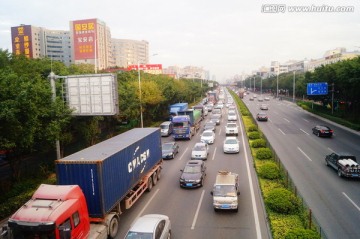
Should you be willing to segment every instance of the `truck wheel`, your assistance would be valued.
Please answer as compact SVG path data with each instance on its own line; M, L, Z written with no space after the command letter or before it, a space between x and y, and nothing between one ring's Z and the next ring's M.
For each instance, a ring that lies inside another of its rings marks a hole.
M338 169L338 176L341 177L342 177L342 173L340 169Z
M114 216L111 220L109 226L109 238L111 239L115 239L116 236L118 232L119 228L119 218L116 216Z
M158 179L157 175L157 171L155 171L152 176L153 179L152 180L154 187L157 183L157 179Z
M233 210L236 212L238 212L238 208L237 208Z
M171 231L170 229L167 239L171 239Z
M148 180L148 184L147 191L150 192L153 186L152 177L149 177Z
M160 167L157 171L157 180L160 180L161 176L161 171Z

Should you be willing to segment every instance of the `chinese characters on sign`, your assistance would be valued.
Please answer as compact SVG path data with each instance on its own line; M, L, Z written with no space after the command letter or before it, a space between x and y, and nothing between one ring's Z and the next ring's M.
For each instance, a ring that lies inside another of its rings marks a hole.
M87 19L89 20L84 20L74 21L73 24L74 45L75 55L75 60L92 59L96 58L95 57L95 53L96 47L95 49L96 39L96 19Z
M27 58L32 58L32 46L31 41L32 43L31 34L31 26L29 25L21 25L23 26L13 27L11 29L12 38L13 46L12 44L13 49L13 53L16 55L24 54Z
M326 82L320 82L318 83L307 83L307 95L327 95L328 93L328 83Z
M156 74L162 74L162 64L139 64L140 70L144 71L145 73ZM138 65L129 65L128 68L128 70L138 70Z

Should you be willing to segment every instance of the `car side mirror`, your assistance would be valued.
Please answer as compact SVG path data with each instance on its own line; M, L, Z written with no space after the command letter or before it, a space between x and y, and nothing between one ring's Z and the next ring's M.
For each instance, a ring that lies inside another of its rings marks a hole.
M213 191L211 191L210 194L213 195Z

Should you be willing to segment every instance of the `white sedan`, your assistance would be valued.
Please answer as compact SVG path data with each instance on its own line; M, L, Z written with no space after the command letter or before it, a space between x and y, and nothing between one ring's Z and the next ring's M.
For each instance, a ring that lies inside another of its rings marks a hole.
M153 239L157 238L162 239L166 239L171 238L171 224L168 216L159 214L147 214L136 219L127 233L124 239L146 238Z
M200 141L208 144L213 144L215 140L215 133L211 130L205 130L201 135Z
M226 137L225 141L224 139L223 149L224 153L239 153L239 148L240 148L239 144L239 140L235 137Z

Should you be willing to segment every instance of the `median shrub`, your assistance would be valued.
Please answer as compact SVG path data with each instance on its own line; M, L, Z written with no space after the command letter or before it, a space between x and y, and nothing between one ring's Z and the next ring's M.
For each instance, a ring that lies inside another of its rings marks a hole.
M291 230L285 235L284 239L321 239L321 237L318 233L314 231L309 229L304 229L299 228Z
M290 191L284 188L277 188L271 191L270 191L265 200L265 203L272 211L283 214L292 214L298 212L298 211L300 207L300 202L298 198Z
M256 148L265 148L266 146L266 141L263 139L257 139L251 142L251 147Z
M271 149L267 148L261 148L257 150L256 154L256 158L261 160L270 159L273 157Z
M251 132L258 131L258 129L256 125L252 124L247 127L247 132Z
M258 175L263 178L266 179L272 180L280 178L281 174L280 175L280 171L277 165L273 162L266 162L266 163L260 166L258 170Z
M259 139L260 137L260 133L256 131L252 132L251 131L248 135L248 138L251 140Z

